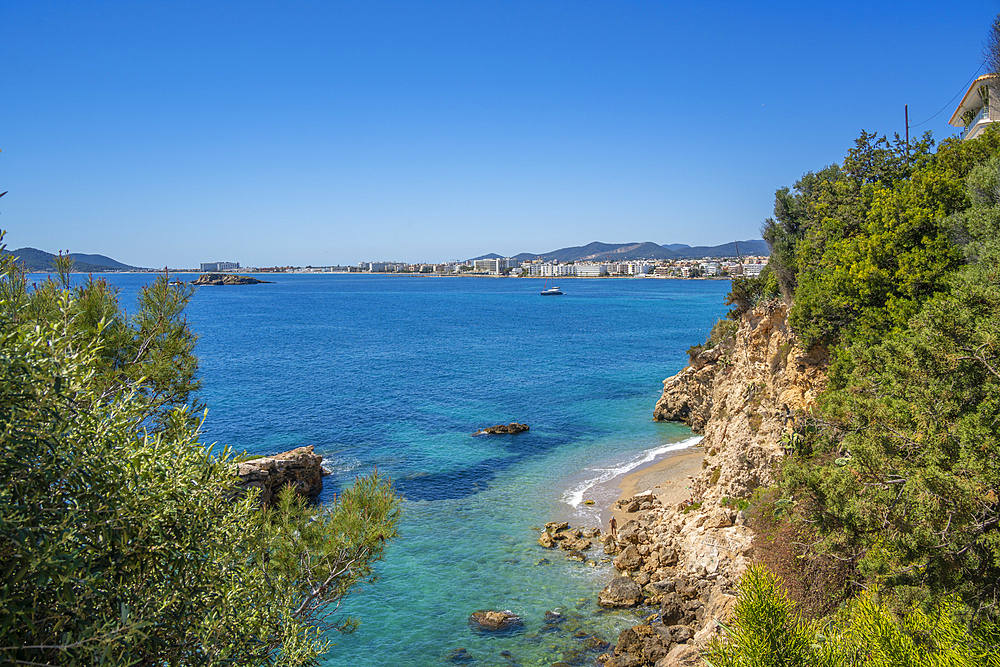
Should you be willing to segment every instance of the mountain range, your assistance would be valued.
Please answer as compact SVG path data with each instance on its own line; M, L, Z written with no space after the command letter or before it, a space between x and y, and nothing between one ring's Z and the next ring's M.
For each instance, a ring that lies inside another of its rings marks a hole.
M0 251L0 255L14 255L19 263L29 272L48 272L55 271L55 255L35 248L26 247L11 251L5 250ZM100 272L112 270L134 270L139 268L127 265L105 256L97 254L69 253L74 262L72 272Z
M670 260L699 259L710 257L737 257L737 246L741 255L769 255L770 251L764 240L747 240L727 243L717 246L698 246L692 247L685 244L673 244L661 245L651 242L616 244L593 242L584 246L577 246L564 248L545 253L520 253L512 257L521 261L539 259L564 262L587 261L623 261L641 259L666 259ZM503 257L493 253L472 259L490 259Z

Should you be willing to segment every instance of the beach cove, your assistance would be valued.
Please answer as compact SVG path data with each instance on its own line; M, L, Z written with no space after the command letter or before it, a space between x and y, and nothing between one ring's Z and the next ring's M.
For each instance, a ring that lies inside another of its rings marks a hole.
M577 281L560 300L541 299L534 281L433 280L375 276L269 275L275 284L198 288L186 313L199 340L204 400L209 408L203 439L264 455L311 444L332 470L320 501L374 468L391 477L404 500L400 536L390 544L376 584L348 597L342 610L362 623L356 634L337 637L325 665L538 664L587 660L636 620L637 612L601 610L595 597L615 572L598 547L586 553L591 564L570 561L536 543L544 523L555 520L606 529L609 509L622 494L623 475L641 491L665 485L647 476L696 443L690 428L650 420L664 380L686 364L688 347L703 341L715 320L725 312L726 281ZM499 635L480 634L469 627L469 614L480 609L508 609L525 619L521 631ZM147 274L118 274L107 277L122 289L122 302L128 309ZM479 428L514 421L531 425L527 434L471 437ZM685 486L686 475L665 486Z

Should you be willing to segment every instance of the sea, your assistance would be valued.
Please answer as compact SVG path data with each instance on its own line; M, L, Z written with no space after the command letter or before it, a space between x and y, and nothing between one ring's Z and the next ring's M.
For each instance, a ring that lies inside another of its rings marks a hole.
M375 472L389 477L403 500L399 536L390 542L377 568L378 582L362 586L345 599L340 612L360 621L355 633L337 636L321 664L333 666L522 665L588 665L642 612L602 610L595 598L612 577L613 567L596 544L585 563L568 560L563 551L543 549L536 540L546 521L567 521L574 527L604 527L624 473L692 446L698 439L681 424L653 422L652 413L664 379L685 367L688 348L705 340L715 320L725 315L729 281L651 279L568 279L559 284L565 295L541 297L541 279L330 274L266 274L270 284L196 288L185 314L198 339L202 399L209 408L202 441L264 455L311 444L330 470L319 502L328 501L358 476ZM468 621L476 610L509 610L524 619L522 628L501 634L479 633ZM156 278L151 274L100 275L120 289L120 305L131 312L140 287ZM479 428L517 421L531 428L519 435L471 436Z

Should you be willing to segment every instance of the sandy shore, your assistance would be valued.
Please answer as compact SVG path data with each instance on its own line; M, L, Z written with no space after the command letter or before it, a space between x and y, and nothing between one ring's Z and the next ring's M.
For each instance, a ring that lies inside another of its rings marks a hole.
M638 468L623 477L619 485L622 492L620 498L629 498L637 494L648 490L653 492L664 505L679 503L689 498L692 478L701 471L704 452L696 447ZM618 524L622 525L631 515L620 511L613 505L608 508L603 517L605 526L612 515L616 517Z

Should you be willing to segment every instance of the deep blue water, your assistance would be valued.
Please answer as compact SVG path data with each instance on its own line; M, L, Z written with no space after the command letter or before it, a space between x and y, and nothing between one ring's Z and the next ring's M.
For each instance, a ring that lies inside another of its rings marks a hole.
M198 288L186 313L197 335L204 400L209 406L204 439L261 454L312 444L335 474L327 479L323 497L376 468L393 479L404 500L401 536L391 543L379 568L381 582L348 599L344 610L362 621L356 634L337 638L325 665L448 665L447 653L464 647L478 665L545 665L576 656L582 642L565 629L573 625L612 641L634 618L628 613L603 613L596 606L594 597L610 576L609 565L586 566L536 546L537 528L556 517L580 525L598 525L604 508L615 499L614 476L654 455L683 446L692 434L681 426L650 421L663 379L684 367L687 348L704 340L716 319L724 314L729 282L645 279L565 280L562 297L540 297L542 280L285 274L264 277L275 284ZM525 617L525 631L500 638L478 635L468 629L468 615L478 609L509 609ZM139 286L154 276L114 273L106 277L121 288L122 305L131 308ZM470 437L480 427L512 421L530 424L530 432L516 436ZM543 614L556 608L572 619L562 630L549 632Z

